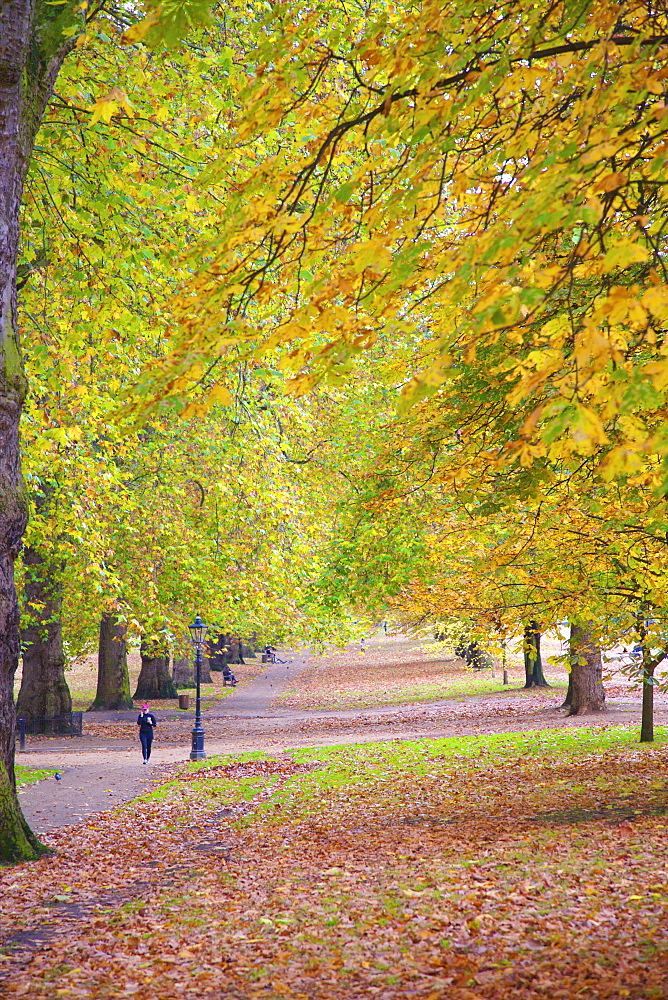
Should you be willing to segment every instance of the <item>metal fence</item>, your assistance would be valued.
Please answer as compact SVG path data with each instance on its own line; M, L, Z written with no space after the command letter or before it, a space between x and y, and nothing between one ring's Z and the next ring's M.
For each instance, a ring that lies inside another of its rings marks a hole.
M17 722L21 749L25 747L25 734L38 735L57 735L82 736L83 730L83 712L79 711L48 717L19 718Z

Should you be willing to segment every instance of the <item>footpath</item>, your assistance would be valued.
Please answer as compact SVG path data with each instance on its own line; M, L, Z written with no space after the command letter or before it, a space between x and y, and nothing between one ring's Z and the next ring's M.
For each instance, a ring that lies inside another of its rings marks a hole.
M143 766L139 739L109 739L87 736L37 743L17 755L17 764L37 768L56 769L61 779L49 778L29 785L19 791L21 807L30 826L38 834L54 828L74 824L93 814L122 804L149 791L154 781L156 768L164 764L189 760L190 745L185 740L182 746L160 745L160 723L172 719L184 720L183 712L158 712L158 727L149 764ZM294 656L285 663L268 664L266 670L242 688L236 689L203 713L204 725L215 719L249 719L272 715L271 702L287 688L291 681L307 664L306 658ZM255 744L248 746L241 729L234 743L214 737L205 739L207 756L255 748ZM124 722L132 734L136 728L136 709L122 712L84 713L84 732L86 719Z

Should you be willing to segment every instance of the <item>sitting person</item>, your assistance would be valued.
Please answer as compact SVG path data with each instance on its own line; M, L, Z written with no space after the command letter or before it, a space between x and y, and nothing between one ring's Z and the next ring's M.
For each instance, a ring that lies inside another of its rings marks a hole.
M230 668L229 664L225 663L222 670L223 674L223 680L224 686L228 684L231 686L237 686L238 681L233 673Z

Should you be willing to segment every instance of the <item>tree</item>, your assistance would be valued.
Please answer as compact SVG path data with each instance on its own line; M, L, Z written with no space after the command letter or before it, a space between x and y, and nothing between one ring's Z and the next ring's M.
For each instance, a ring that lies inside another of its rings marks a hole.
M14 583L14 568L27 518L25 494L21 477L18 433L20 414L26 391L18 333L17 278L22 192L39 125L62 62L75 44L75 37L84 18L80 7L70 4L54 6L37 4L32 0L9 0L0 7L0 140L0 213L4 222L0 228L0 446L0 699L0 860L33 857L41 848L23 820L15 793L13 680L19 657L18 607Z
M602 681L602 661L600 645L596 642L590 625L572 622L570 628L569 655L570 670L569 675L569 688L566 700L569 706L569 715L578 715L603 711L605 707L605 693Z
M127 645L126 640L127 628L118 611L107 611L102 614L99 629L98 664L97 689L95 699L88 710L118 710L134 707L130 692L129 675L127 661Z
M525 688L549 686L544 676L542 662L540 644L541 634L537 621L531 621L524 629L524 646L523 650L526 679Z
M141 663L141 669L133 699L171 699L177 697L177 691L169 671L169 649L166 637L150 636L143 639L140 647Z
M587 0L573 8L516 1L497 9L469 1L447 12L436 3L374 11L362 25L350 13L304 6L295 30L284 30L294 10L273 9L255 58L260 68L244 94L245 116L217 173L234 172L238 187L221 213L220 238L177 305L181 322L172 353L146 380L159 402L193 365L219 357L222 331L231 358L238 350L273 356L278 348L297 394L325 378L338 385L350 376L354 354L372 351L414 415L408 433L418 436L440 482L467 489L480 468L514 480L535 497L585 467L592 493L580 495L597 558L585 558L581 548L569 566L564 594L575 599L583 570L592 573L586 601L573 608L577 618L595 606L612 635L612 603L637 605L654 592L657 607L666 608L665 587L624 544L624 529L655 551L665 541L666 411L666 191L661 182L668 125L664 104L668 21L663 5ZM446 436L448 404L458 421L464 412L476 428L472 447L438 470L439 452L457 448ZM611 538L620 555L606 558L591 529L613 511ZM415 344L414 356L399 373L397 340ZM604 485L622 482L626 515ZM614 557L622 566L624 585L614 583ZM559 587L565 576L551 561Z
M39 717L52 717L70 713L72 709L72 700L65 677L65 658L60 625L62 604L62 566L55 566L47 561L39 551L31 548L25 548L22 556L25 573L25 599L31 618L31 623L22 629L22 640L24 647L22 654L23 668L21 684L16 707L17 715L29 719Z
M18 430L26 389L19 335L17 300L17 273L20 242L20 215L24 186L40 124L63 61L85 33L88 22L105 10L104 2L87 14L85 5L68 0L54 5L33 0L8 0L0 6L0 180L0 404L0 670L0 827L3 831L0 858L7 860L33 856L41 849L22 818L15 793L13 680L19 656L19 620L14 578L14 566L27 520L26 498L21 476ZM151 22L158 33L163 19L172 32L198 16L203 4L185 3L156 14ZM124 5L119 5L120 11L127 17Z

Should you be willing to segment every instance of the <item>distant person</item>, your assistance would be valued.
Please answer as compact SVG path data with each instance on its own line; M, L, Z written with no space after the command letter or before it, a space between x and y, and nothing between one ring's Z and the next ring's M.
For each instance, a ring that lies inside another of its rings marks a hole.
M141 708L136 724L140 727L139 732L143 756L143 763L147 764L150 758L154 732L157 722L155 716L150 712L148 703L144 703Z
M236 677L230 668L229 664L225 663L223 667L223 677L224 685L228 684L233 687L237 686L238 681Z

